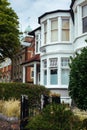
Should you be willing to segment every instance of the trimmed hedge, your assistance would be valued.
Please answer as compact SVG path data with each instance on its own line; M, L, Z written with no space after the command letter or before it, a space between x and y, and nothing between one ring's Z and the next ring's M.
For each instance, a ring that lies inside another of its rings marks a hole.
M40 103L40 98L41 94L49 94L49 90L44 87L45 86L36 85L25 83L0 83L0 99L2 99L7 100L12 98L19 99L20 99L21 95L28 95L29 101L29 105L32 105Z

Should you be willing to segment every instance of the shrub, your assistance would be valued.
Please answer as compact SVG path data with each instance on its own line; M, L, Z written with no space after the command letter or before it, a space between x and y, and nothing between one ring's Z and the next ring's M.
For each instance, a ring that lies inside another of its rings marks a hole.
M44 109L43 110L40 114L34 117L29 119L29 123L27 127L30 129L28 130L80 130L81 124L81 122L76 115L75 117L73 113L70 109L65 109L67 108L63 105L59 105L53 104L51 105L49 105Z

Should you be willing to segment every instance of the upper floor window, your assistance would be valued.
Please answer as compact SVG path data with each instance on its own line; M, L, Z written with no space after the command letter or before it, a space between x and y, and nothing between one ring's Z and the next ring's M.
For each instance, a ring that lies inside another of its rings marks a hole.
M38 39L39 39L37 34L36 37L36 52L38 52Z
M58 41L58 18L54 18L56 19L52 19L51 22L51 42L55 42Z
M69 19L65 18L63 18L62 21L62 41L69 41L69 29L70 31L69 26Z
M82 19L83 29L83 33L87 32L87 4L83 6L82 9Z
M51 18L47 19L47 21L44 21L42 25L44 26L42 26L43 32L42 30L43 34L42 36L43 38L43 42L44 40L43 44L49 43L47 44L52 43L69 42L70 40L70 34L71 36L70 31L71 28L70 23L70 16L57 16L59 17Z
M47 40L47 23L45 21L44 26L44 44L46 44Z
M41 39L40 37L40 33L39 33L35 36L36 42L35 49L36 47L36 53L40 52L39 51Z

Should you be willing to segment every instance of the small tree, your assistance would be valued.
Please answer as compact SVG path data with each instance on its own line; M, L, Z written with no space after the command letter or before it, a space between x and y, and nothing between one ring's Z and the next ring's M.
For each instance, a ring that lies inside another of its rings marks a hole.
M70 70L70 76L69 89L69 93L71 97L74 101L76 104L78 108L85 110L87 110L87 48L83 48L80 54L76 54L75 58L73 58L71 59Z
M19 28L18 24L19 24L17 15L16 14L12 8L10 6L10 2L9 4L7 0L0 0L0 60L2 60L7 57L11 58L11 60L13 56L17 51L20 44L19 39L19 31L18 26Z

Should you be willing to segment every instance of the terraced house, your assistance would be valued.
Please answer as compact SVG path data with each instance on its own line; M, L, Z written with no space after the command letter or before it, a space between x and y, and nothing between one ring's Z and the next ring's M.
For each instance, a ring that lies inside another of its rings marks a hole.
M61 103L62 101L70 103L72 101L71 100L68 93L69 77L70 67L69 69L70 56L74 57L76 52L80 52L82 48L87 46L87 44L85 41L87 38L87 0L72 0L71 2L70 9L68 10L58 10L47 12L43 14L38 18L38 22L41 26L32 31L28 33L30 38L31 37L35 38L34 39L34 41L33 45L32 42L28 48L29 48L27 51L29 55L30 56L26 58L26 55L23 56L25 57L22 61L20 65L22 69L19 71L19 68L18 71L19 72L21 72L21 80L22 82L26 82L43 85L49 89L53 92L60 94L61 98ZM18 78L17 72L16 71L14 71L18 69L14 66L13 75L14 79ZM31 49L32 47L33 53L32 55ZM21 59L21 55L19 55L20 57ZM17 60L17 58L13 60ZM30 54L31 51L31 56ZM27 53L22 53L25 54ZM16 72L16 76L15 73L15 72ZM15 65L15 61L14 64Z
M26 66L33 66L34 70L34 84L40 84L45 86L51 90L52 91L60 94L61 96L61 101L68 102L70 102L70 98L68 94L69 74L70 70L69 68L70 56L74 56L75 54L75 52L79 52L83 47L87 46L87 44L85 41L87 38L87 0L72 0L70 7L70 10L57 10L45 13L38 18L38 22L40 25L40 27L36 29L29 33L29 35L34 35L35 39L35 53L36 59L34 56L33 60L30 61L23 64L23 76L25 73L24 69L25 71ZM25 77L23 77L23 82L25 82Z

